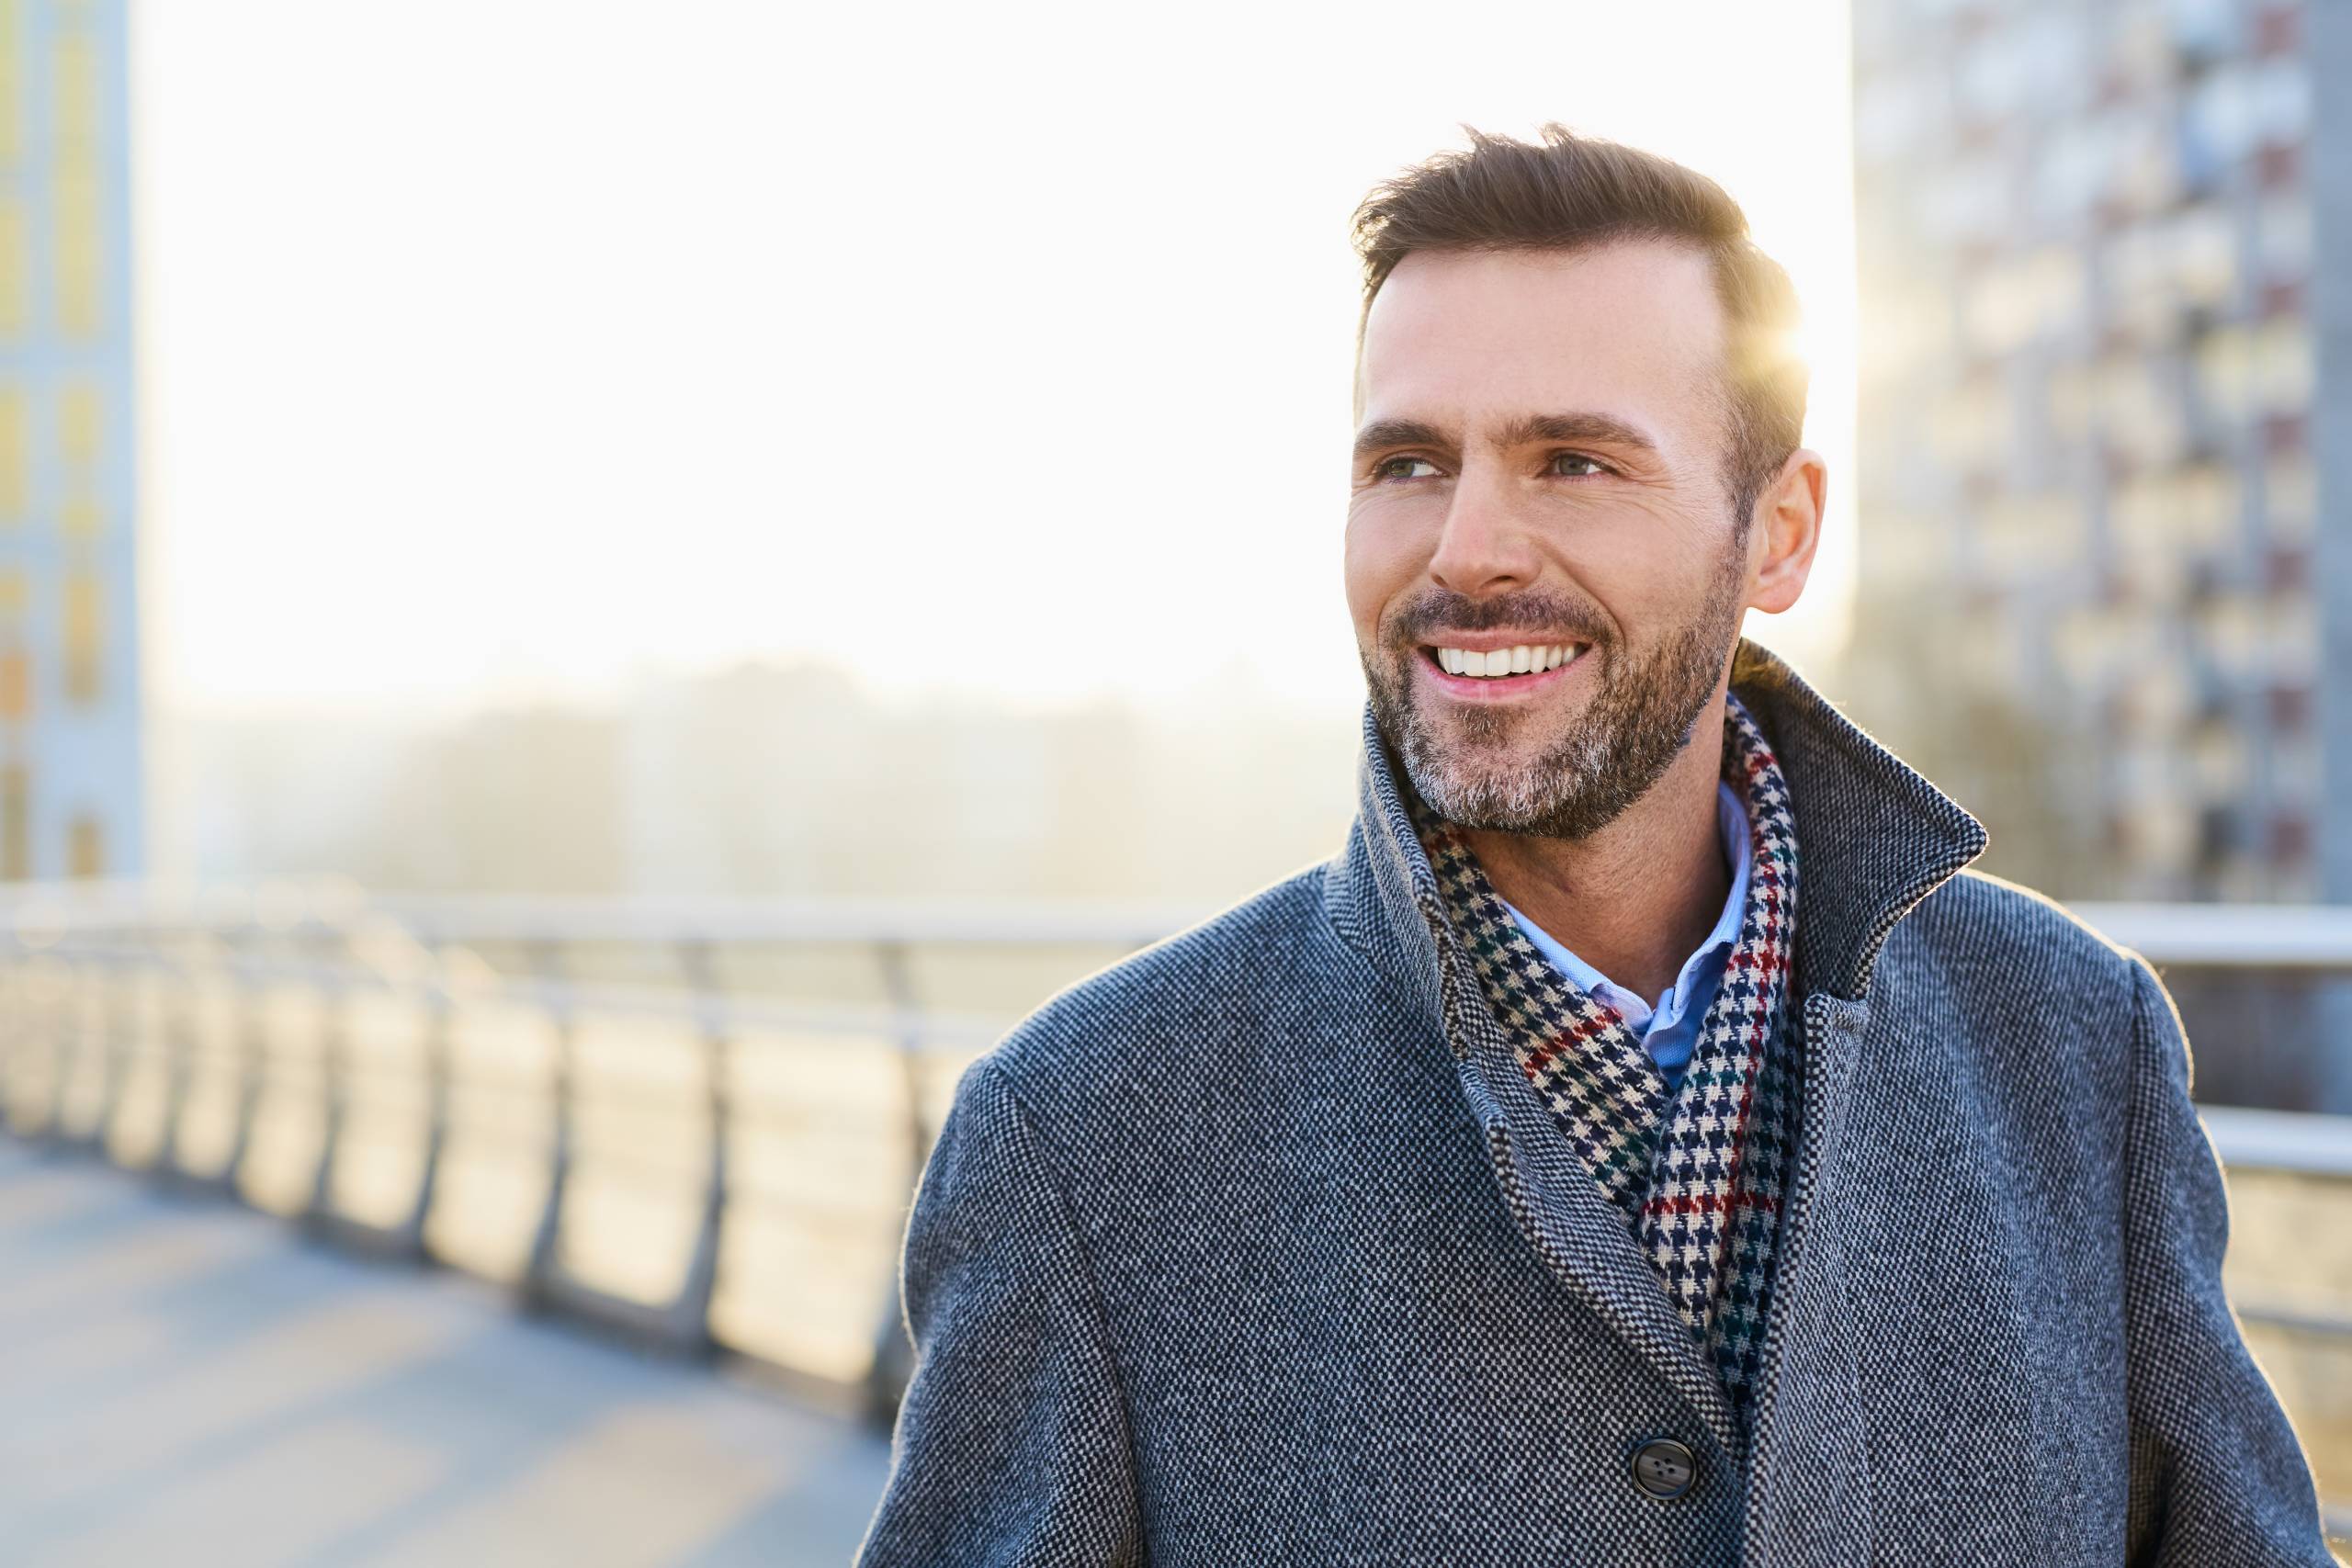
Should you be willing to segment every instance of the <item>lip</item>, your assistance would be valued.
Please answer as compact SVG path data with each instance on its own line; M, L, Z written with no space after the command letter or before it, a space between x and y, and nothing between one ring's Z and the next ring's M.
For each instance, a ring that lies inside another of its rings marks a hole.
M1460 701L1474 703L1508 702L1536 694L1579 671L1590 660L1591 644L1587 644L1574 659L1545 671L1499 677L1458 676L1448 673L1435 662L1433 646L1417 647L1413 659L1423 676L1432 682L1439 691ZM1442 646L1480 652L1493 651L1481 638L1445 642ZM1507 641L1497 646L1507 648L1517 645Z

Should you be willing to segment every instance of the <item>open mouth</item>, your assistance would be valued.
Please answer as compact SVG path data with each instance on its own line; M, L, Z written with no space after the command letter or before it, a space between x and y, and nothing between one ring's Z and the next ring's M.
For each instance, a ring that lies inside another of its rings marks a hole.
M1590 645L1572 642L1544 645L1521 645L1481 650L1442 646L1423 647L1422 658L1454 682L1502 685L1532 684L1536 678L1574 663Z
M1562 680L1562 670L1571 670L1591 642L1522 642L1508 649L1454 649L1451 647L1422 647L1419 659L1433 671L1439 688L1466 701L1512 695Z

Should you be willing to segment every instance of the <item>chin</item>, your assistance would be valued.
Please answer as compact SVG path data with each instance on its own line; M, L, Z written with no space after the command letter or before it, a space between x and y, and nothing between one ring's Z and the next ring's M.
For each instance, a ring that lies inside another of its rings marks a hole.
M1491 747L1476 748L1476 756L1466 756L1450 745L1420 760L1420 765L1411 770L1425 801L1442 817L1464 826L1504 831L1525 831L1544 820L1551 791L1544 786L1555 782L1541 777L1532 749L1512 747L1499 753Z

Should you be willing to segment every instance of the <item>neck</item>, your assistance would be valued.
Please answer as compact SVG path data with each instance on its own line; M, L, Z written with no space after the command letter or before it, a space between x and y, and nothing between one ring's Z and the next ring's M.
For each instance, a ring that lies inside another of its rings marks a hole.
M1497 892L1566 946L1620 986L1652 998L1675 978L1685 960L1714 927L1730 891L1730 872L1722 850L1716 813L1724 705L1720 688L1694 724L1691 741L1650 790L1605 828L1579 841L1473 829L1463 835Z

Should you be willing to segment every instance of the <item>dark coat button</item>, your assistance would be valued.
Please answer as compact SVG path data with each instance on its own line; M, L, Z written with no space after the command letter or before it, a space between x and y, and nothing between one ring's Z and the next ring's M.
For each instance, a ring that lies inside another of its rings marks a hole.
M1690 1490L1694 1483L1696 1471L1695 1458L1690 1448L1679 1441L1666 1437L1644 1440L1634 1452L1631 1468L1634 1484L1646 1495L1662 1499L1679 1498Z

